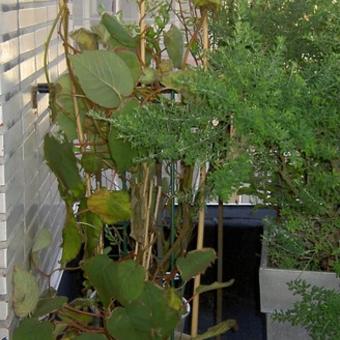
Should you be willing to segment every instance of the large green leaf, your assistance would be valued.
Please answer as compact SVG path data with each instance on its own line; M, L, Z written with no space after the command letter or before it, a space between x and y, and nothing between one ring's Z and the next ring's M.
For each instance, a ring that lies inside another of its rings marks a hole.
M82 242L82 238L76 221L72 213L71 209L68 209L67 213L64 227L63 232L63 244L62 246L63 250L61 262L64 266L70 261L74 259L78 255L81 248Z
M134 158L136 158L138 154L136 150L132 147L130 142L122 140L119 136L117 130L112 128L109 135L109 145L112 158L115 163L116 167L119 172L124 172L128 170L133 166L133 162Z
M41 317L53 312L63 307L67 302L67 297L61 296L55 296L57 297L44 298L40 298L40 299L36 308L33 314L33 317Z
M133 323L135 329L143 333L149 333L149 339L161 339L169 337L179 321L181 316L181 311L175 310L169 305L168 292L160 287L150 282L146 282L144 290L140 297L126 307L129 316Z
M142 266L131 260L119 262L114 262L105 255L101 255L88 259L84 265L84 271L91 284L94 286L98 293L102 302L107 306L110 304L112 298L117 299L123 306L135 300L142 294L144 286L145 272Z
M81 178L79 172L77 165L77 160L73 152L72 144L64 140L63 142L59 141L54 137L50 135L46 135L44 141L44 152L45 158L50 168L56 176L63 190L70 193L77 198L81 196L84 192L84 186Z
M204 249L188 252L186 256L178 258L176 263L177 267L181 274L183 280L186 281L190 280L192 277L204 272L210 264L216 260L216 254L214 250L210 248L204 248Z
M174 25L172 25L170 29L166 32L164 34L164 43L168 53L169 57L172 61L174 66L178 68L181 68L183 59L184 48L184 44L183 35L180 29Z
M70 57L73 68L82 89L88 98L95 103L106 108L114 108L119 107L122 97L131 95L134 88L134 79L127 65L116 53L102 50L100 51L86 51L78 55Z
M16 266L13 272L13 303L15 314L19 317L23 318L31 314L35 309L38 303L39 299L39 288L36 280L33 274Z
M37 318L32 318L30 319L24 319L20 324L14 331L13 336L13 340L53 340L53 327L51 323L47 321L40 322Z
M126 28L121 24L115 16L112 16L107 13L102 14L102 18L101 22L105 27L110 34L112 38L119 42L122 45L126 47L132 48L136 48L138 44L138 40L130 35Z
M221 335L225 333L230 330L237 330L238 326L236 321L231 319L220 323L214 326L209 328L207 332L204 333L193 338L193 340L203 340L213 338L219 335Z
M88 198L87 203L88 209L92 212L100 217L105 223L110 224L114 224L118 222L129 220L131 215L131 208L130 199L128 193L124 191L109 191L105 189L100 189L94 193Z

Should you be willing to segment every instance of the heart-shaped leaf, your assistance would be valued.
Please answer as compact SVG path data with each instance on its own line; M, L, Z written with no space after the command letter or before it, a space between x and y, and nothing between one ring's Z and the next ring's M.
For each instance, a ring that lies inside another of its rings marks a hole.
M84 265L84 271L86 276L97 291L101 300L105 306L108 306L113 298L119 301L123 305L129 304L136 299L142 294L144 287L145 272L143 267L131 260L119 262L115 262L105 255L100 255L87 260Z

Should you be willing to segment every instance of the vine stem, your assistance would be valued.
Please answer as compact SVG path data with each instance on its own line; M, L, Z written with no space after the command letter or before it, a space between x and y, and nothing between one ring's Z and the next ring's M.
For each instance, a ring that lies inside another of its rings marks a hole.
M68 0L62 0L61 4L63 9L61 16L61 18L63 25L64 45L65 57L68 70L71 81L71 85L72 99L74 108L74 112L76 120L77 132L77 136L81 147L81 151L84 152L86 151L85 141L85 137L81 121L80 112L77 97L76 83L77 84L70 60L70 54L68 41L69 31L69 16L70 14L68 6ZM91 180L90 175L86 173L85 175L86 187L86 195L88 198L91 194Z
M196 249L198 250L203 248L204 240L205 210L205 186L207 174L206 164L205 163L201 166L200 175L200 205L198 227L197 245ZM202 19L203 39L203 48L204 52L203 59L203 66L206 71L208 67L208 59L207 54L209 47L208 24L208 13L206 9L203 9L201 12ZM193 297L192 312L192 316L191 333L192 337L197 336L198 330L199 304L199 293ZM200 284L201 280L201 275L197 275L194 280L194 292L196 292Z
M51 83L49 75L48 66L48 52L50 44L52 40L53 34L63 13L64 9L64 6L60 6L57 16L54 21L51 29L49 32L44 48L44 71L46 80L48 85L50 86Z

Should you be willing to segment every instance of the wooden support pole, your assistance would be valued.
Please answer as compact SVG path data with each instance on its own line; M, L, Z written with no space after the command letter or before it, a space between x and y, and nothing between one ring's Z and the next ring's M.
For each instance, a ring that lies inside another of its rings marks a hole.
M203 248L204 242L204 235L205 213L205 184L207 172L205 163L201 168L200 173L200 199L199 203L200 205L198 225L197 245L196 249L198 250ZM199 307L199 294L194 295L192 307L192 318L191 333L192 337L197 336L198 329ZM196 275L194 282L194 294L200 284L201 279L201 275Z
M207 173L206 165L205 163L201 165L200 176L200 206L198 226L197 246L196 249L202 249L204 242L204 236L205 214L205 185ZM205 70L208 66L208 60L207 53L209 49L208 23L208 13L205 8L201 13L203 20L203 51L204 49L203 64ZM193 297L192 314L191 333L192 337L197 336L198 330L199 308L199 293ZM201 281L201 275L196 275L194 282L194 293L199 286Z

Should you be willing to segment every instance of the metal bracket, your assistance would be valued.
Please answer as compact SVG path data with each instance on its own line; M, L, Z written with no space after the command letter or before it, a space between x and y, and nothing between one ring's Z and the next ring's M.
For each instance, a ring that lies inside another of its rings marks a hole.
M50 88L48 83L40 83L31 87L31 96L32 106L34 110L37 110L38 108L38 94L43 94L50 93Z

